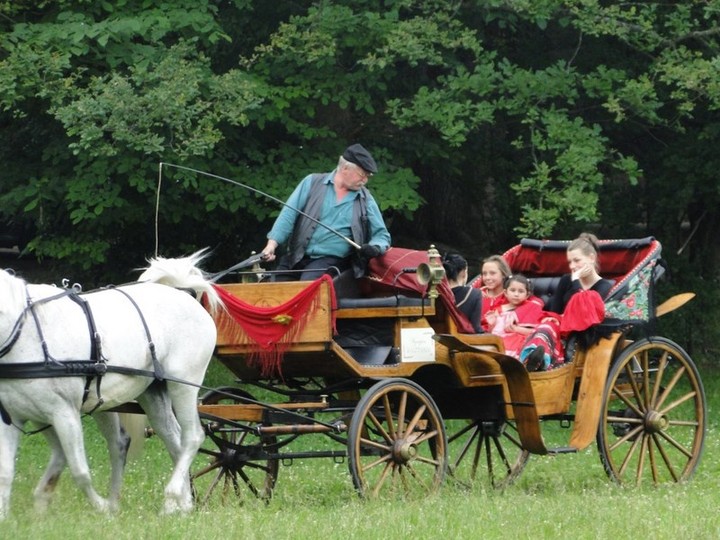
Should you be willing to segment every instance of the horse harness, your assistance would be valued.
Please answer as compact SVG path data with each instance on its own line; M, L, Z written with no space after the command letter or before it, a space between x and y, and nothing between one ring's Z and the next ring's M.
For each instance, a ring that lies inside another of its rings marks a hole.
M24 326L28 313L32 315L39 338L45 361L10 364L0 364L0 379L46 378L86 376L86 380L82 402L87 400L93 379L98 403L88 414L91 414L104 403L100 390L102 378L105 373L114 373L146 376L161 382L165 380L164 370L158 361L155 348L148 325L142 312L134 299L124 290L111 286L103 290L113 290L125 296L137 312L145 332L152 361L153 371L108 364L102 352L102 341L96 325L90 304L82 295L80 286L76 284L58 294L34 301L26 289L27 304L15 323L8 339L0 348L0 358L8 354L19 338ZM46 343L37 312L35 307L67 297L81 307L86 318L91 339L91 348L89 360L60 360L53 358ZM0 419L10 426L12 420L0 401Z

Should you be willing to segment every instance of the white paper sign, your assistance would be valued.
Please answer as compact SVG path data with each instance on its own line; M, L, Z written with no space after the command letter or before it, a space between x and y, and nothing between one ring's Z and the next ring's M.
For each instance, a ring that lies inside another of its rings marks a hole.
M431 328L407 328L401 330L401 362L435 362L435 343L432 337L435 331Z

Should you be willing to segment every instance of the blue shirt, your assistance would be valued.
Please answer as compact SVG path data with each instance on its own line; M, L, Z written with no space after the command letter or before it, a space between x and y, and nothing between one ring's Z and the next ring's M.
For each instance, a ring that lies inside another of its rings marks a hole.
M327 187L319 218L320 222L348 238L352 238L351 226L354 202L361 192L350 191L338 202L334 187L335 171L331 171L321 180ZM294 209L304 210L310 191L313 175L308 175L299 184L288 199L267 237L281 244L286 244L292 233L298 214ZM306 257L315 258L326 256L345 257L352 253L353 247L344 239L319 224L313 234L305 250ZM366 189L366 200L368 223L368 236L367 243L377 246L383 253L389 248L391 239L378 206L371 194Z

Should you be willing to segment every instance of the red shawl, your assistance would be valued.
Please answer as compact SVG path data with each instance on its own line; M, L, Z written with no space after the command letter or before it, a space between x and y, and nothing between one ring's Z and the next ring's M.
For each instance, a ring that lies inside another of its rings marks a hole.
M336 302L332 280L327 274L310 283L307 287L285 303L271 307L256 306L248 304L221 287L213 286L224 303L228 313L237 324L233 325L228 318L223 319L230 328L222 328L225 332L229 331L235 334L238 343L255 343L259 349L251 355L248 361L249 365L258 365L262 376L281 375L281 363L284 352L289 348L303 331L310 317L318 307L320 285L325 282L330 286L330 292L333 329L335 328L335 320Z

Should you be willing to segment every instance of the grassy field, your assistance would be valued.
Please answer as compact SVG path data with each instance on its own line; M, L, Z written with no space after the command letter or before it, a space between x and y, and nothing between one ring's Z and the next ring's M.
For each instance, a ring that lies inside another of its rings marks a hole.
M354 492L347 465L327 459L298 461L281 467L274 498L268 505L252 498L217 503L186 516L159 517L164 485L170 473L170 460L157 437L149 439L141 456L129 464L121 511L111 517L95 514L66 473L58 487L56 499L47 514L38 515L33 511L32 492L49 455L42 436L24 438L18 457L10 517L0 525L0 538L69 539L94 538L118 540L144 538L227 539L231 538L260 539L301 538L305 539L406 538L554 538L592 539L597 538L712 539L720 537L720 438L716 413L720 407L720 371L701 368L707 396L709 421L703 458L693 480L685 484L654 487L627 488L615 485L606 477L594 445L579 454L553 457L532 457L518 481L504 492L478 490L470 492L449 482L436 496L361 501ZM105 448L90 419L85 421L89 457L99 491L106 492L108 467ZM554 422L543 427L547 438L567 439L568 434Z

